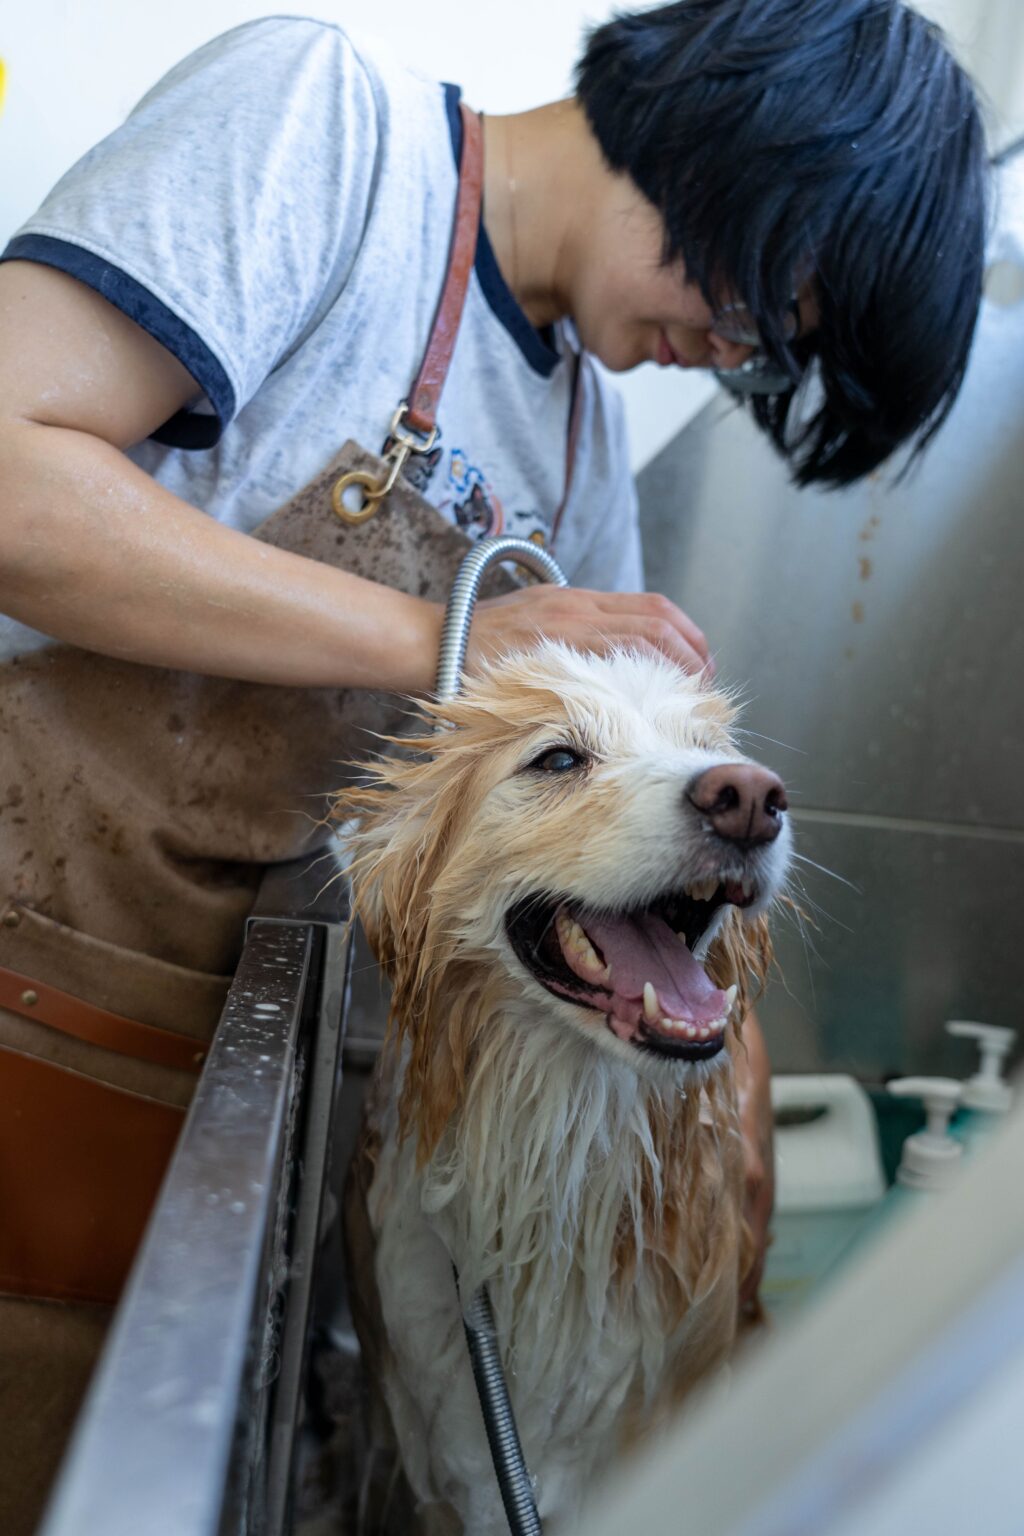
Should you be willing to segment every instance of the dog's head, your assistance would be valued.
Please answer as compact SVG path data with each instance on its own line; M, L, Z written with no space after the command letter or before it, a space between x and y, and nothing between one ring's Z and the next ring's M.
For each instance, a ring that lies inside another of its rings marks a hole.
M531 1027L565 1029L656 1082L707 1071L723 1053L730 1024L737 1028L771 960L765 915L786 877L790 844L785 794L776 776L741 754L729 729L735 712L726 695L662 659L621 651L602 657L547 643L491 666L456 700L426 710L440 728L405 744L405 754L376 765L371 786L345 796L342 814L361 818L355 851L356 906L393 987L393 1029L411 1043L404 1106L428 1153L454 1110L486 1036L512 1013Z

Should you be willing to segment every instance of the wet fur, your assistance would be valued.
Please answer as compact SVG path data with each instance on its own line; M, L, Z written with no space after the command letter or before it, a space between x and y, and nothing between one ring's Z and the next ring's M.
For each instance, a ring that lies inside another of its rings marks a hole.
M550 644L498 664L456 701L427 709L429 731L374 768L369 785L346 796L339 814L360 817L353 872L357 910L392 986L391 1017L357 1178L349 1192L350 1233L361 1232L361 1334L377 1372L424 1528L496 1534L506 1528L472 1385L452 1270L455 1262L464 1296L488 1285L523 1445L544 1519L571 1517L599 1468L653 1425L728 1354L734 1337L738 1285L745 1263L741 1220L742 1162L731 1055L742 1048L732 1024L721 1056L699 1065L650 1056L613 1037L600 1015L553 997L521 966L504 935L504 913L530 891L563 891L610 906L651 899L673 878L697 878L707 837L683 806L682 788L701 767L741 758L729 731L734 709L723 695L663 662L624 653L599 659ZM765 916L722 911L705 966L718 985L740 988L733 1020L741 1020L771 961ZM574 782L545 782L521 769L539 752L569 741L594 756L594 767Z

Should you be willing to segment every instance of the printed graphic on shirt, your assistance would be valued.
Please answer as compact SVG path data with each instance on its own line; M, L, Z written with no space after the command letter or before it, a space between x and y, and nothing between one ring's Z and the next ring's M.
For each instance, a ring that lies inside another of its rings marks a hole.
M455 448L450 455L448 482L455 494L453 510L457 524L472 539L504 533L546 544L550 530L547 520L535 509L516 509L508 513L481 469L472 463L464 450Z
M449 465L449 483L457 496L467 497L474 485L486 483L482 470L471 463L464 450L460 448L452 448Z
M543 547L547 545L550 535L550 523L537 510L517 509L506 515L505 532L510 535L529 540Z
M457 523L472 539L503 532L505 520L502 505L495 491L480 468L472 462L462 448L453 448L449 460L448 484L454 494L454 515Z
M423 495L427 490L431 479L443 456L443 449L436 445L440 439L441 433L439 429L434 448L425 453L412 453L406 460L402 470L402 477L413 489ZM380 457L386 457L395 445L395 439L389 434L385 439L380 452Z
M500 504L496 508L491 502L481 483L474 483L467 497L463 501L454 503L454 514L458 526L471 537L478 538L501 531L501 521Z

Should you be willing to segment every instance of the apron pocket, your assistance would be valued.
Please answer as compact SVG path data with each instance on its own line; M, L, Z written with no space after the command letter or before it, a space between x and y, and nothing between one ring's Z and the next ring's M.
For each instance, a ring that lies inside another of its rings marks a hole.
M197 1058L203 1054L216 1028L232 978L193 970L76 931L13 900L0 912L0 964L26 978L33 978L98 1008L148 1027L195 1039ZM184 1107L195 1088L195 1069L157 1064L142 1047L135 1056L129 1039L121 1050L92 1042L96 1036L81 1038L70 1023L66 1032L60 1028L59 1017L41 1001L39 1018L33 1018L31 1008L11 1012L0 1004L0 1046L38 1058L134 1094Z
M0 1290L19 1296L112 1303L118 1299L184 1118L184 1109L130 1093L48 1062L0 1046L0 1071L4 1109L0 1119Z
M198 1078L201 1060L219 1019L231 978L192 970L82 934L14 901L0 912L0 963L10 974L9 1007L0 1006L0 1291L14 1296L111 1303L117 1299L137 1249ZM191 1066L161 1064L167 1060L191 1062Z

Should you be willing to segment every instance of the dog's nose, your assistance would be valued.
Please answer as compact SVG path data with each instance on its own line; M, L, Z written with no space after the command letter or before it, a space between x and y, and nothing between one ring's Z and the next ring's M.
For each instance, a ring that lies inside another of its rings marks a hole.
M789 807L782 781L771 770L752 764L734 763L716 766L701 773L690 784L686 793L691 804L708 818L716 833L724 839L748 846L770 843L778 836L782 826L782 813Z

